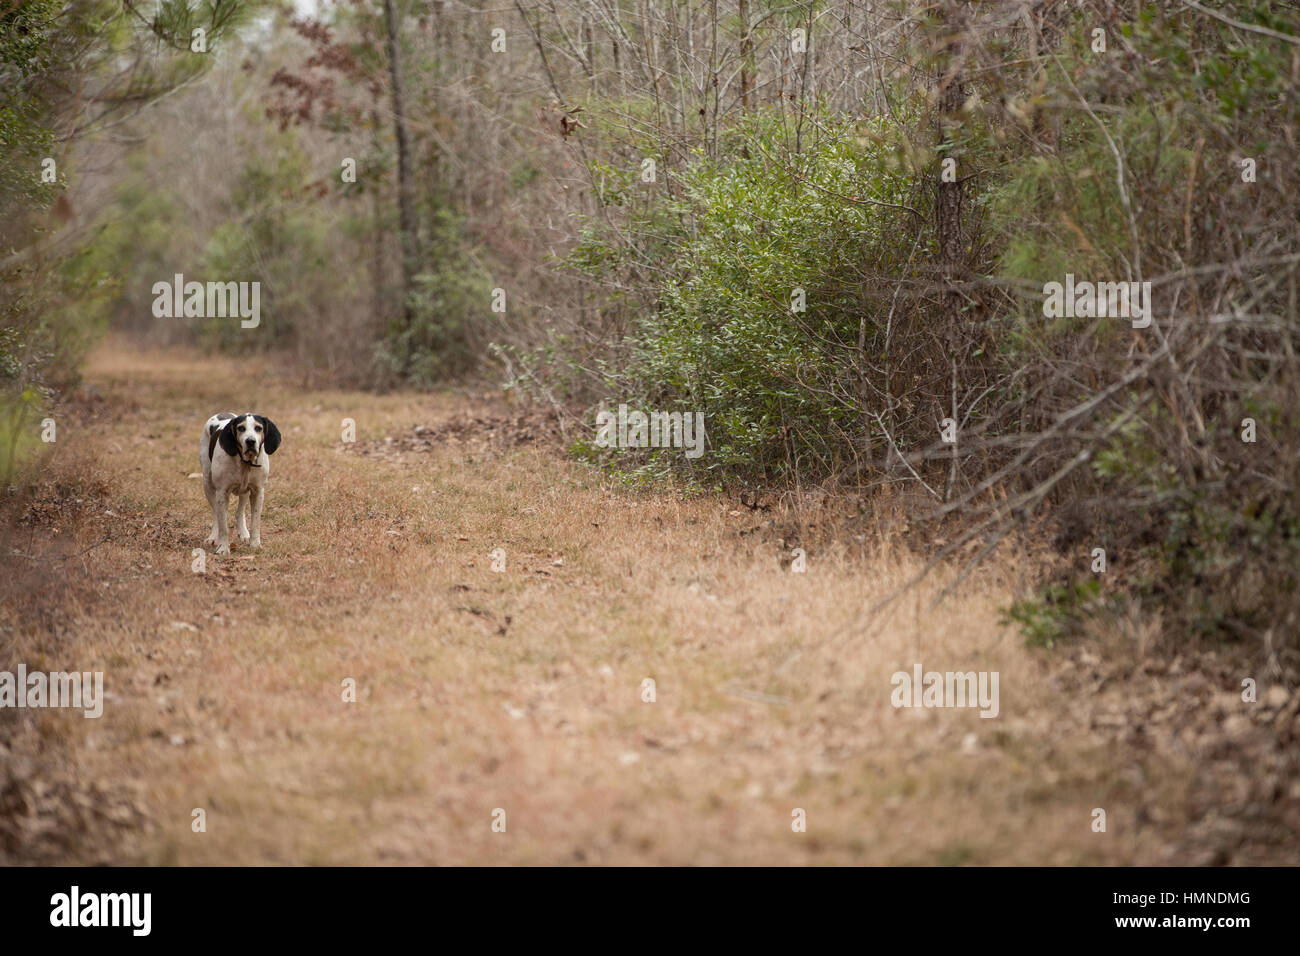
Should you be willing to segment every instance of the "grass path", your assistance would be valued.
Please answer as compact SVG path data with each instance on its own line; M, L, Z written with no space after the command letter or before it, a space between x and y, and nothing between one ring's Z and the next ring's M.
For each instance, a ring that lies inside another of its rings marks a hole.
M32 670L103 670L109 697L99 721L60 711L0 711L0 861L31 862L478 864L521 863L1039 863L1294 862L1300 785L1276 733L1285 702L1258 719L1235 713L1236 662L1207 651L1153 665L1138 655L1143 626L1052 652L1030 650L997 620L1012 594L1014 555L935 611L924 587L874 621L864 609L915 570L915 562L869 532L860 542L822 543L806 527L807 573L782 567L794 516L751 511L725 499L630 491L546 448L437 439L429 452L393 451L382 439L484 411L470 398L302 390L261 360L238 364L185 352L141 352L113 343L95 353L85 377L100 399L80 401L59 418L58 442L30 497L13 507L1 567L0 652ZM209 414L224 409L268 413L284 433L271 473L260 552L208 557L204 575L190 569L210 519L195 472L198 431ZM999 671L1001 714L983 720L972 710L893 710L889 675L920 662L926 669ZM1242 755L1272 761L1263 781L1232 776ZM358 447L344 449L342 419L356 420ZM1108 810L1107 833L1091 831L1094 807ZM807 833L791 832L794 809L806 811ZM506 572L492 572L493 549L505 551ZM342 701L344 680L355 680L357 702ZM192 831L194 809L204 810L207 832ZM496 809L505 810L505 833L492 830ZM655 681L655 702L643 701L645 679Z

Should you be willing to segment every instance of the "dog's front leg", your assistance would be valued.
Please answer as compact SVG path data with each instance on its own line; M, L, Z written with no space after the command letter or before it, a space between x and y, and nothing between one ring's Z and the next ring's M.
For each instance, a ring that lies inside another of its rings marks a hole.
M218 490L215 496L214 508L217 536L217 544L216 553L220 555L230 555L229 531L228 526L228 491Z
M249 510L251 518L251 511L250 492L242 492L237 494L237 506L235 518L236 527L239 539L242 543L247 543L250 538L248 527L245 520L245 510L246 504L250 505Z
M251 547L255 549L261 549L260 529L261 517L265 494L265 487L255 486L250 489L249 502L249 508L251 520Z
M204 487L204 491L212 512L212 530L209 536L204 543L207 547L214 545L218 542L220 535L217 513L216 495L215 490L209 487L205 480Z

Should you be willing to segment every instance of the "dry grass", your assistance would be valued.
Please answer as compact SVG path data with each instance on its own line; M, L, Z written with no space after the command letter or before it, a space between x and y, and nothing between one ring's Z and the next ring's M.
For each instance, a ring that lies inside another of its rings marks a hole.
M873 620L864 609L915 571L916 560L878 539L811 544L807 574L783 570L776 518L718 499L628 492L545 448L446 443L427 453L358 454L340 445L341 419L354 418L363 443L483 408L465 396L372 395L295 389L257 359L212 375L212 359L185 352L139 353L118 344L100 350L86 374L105 400L61 420L58 447L29 496L11 505L0 630L4 658L33 668L103 670L110 696L102 720L49 711L0 711L0 860L66 863L721 863L1006 864L1294 862L1300 790L1281 703L1242 719L1233 689L1243 664L1212 651L1157 665L1137 654L1142 622L1064 651L1032 651L998 621L1023 556L987 570L937 610L925 585ZM278 421L285 443L273 461L261 552L208 557L208 574L191 573L191 552L207 534L208 511L195 472L198 428L210 413L231 407L231 396ZM1002 715L990 721L969 710L894 711L889 675L918 661L933 670L998 670ZM1108 809L1108 833L1091 832L1092 808ZM808 833L790 831L793 808L807 810ZM207 833L191 832L191 810L206 809ZM489 551L506 551L507 573L492 573ZM355 678L359 701L341 702L343 679ZM507 833L491 831L493 808L506 809ZM656 680L657 702L641 701L644 678Z

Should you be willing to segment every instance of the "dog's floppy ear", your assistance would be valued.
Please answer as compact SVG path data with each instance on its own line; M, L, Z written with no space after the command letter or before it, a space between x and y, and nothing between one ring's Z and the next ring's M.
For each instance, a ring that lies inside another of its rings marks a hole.
M268 456L274 454L281 442L281 436L279 431L275 424L269 419L264 416L259 415L255 415L254 418L264 426L265 434L263 444L263 448Z
M240 452L234 429L241 416L237 416L230 419L218 433L218 440L223 451L232 456L238 457Z

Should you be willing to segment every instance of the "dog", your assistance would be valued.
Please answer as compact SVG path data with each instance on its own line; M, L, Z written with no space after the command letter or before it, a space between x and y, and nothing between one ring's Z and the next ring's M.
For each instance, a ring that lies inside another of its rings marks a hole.
M200 442L199 457L205 495L213 511L213 529L205 544L215 545L217 554L229 554L228 498L231 493L237 494L236 526L240 541L251 545L255 549L261 549L260 525L269 468L269 457L280 447L281 435L275 424L264 415L221 413L211 417L205 425ZM251 528L244 522L247 505Z

